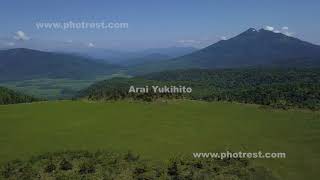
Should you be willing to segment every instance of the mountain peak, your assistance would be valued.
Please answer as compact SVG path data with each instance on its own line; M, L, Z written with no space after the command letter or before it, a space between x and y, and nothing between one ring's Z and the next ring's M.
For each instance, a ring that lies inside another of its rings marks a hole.
M249 35L253 35L258 33L259 31L254 28L249 28L249 29L238 35L246 35L244 36Z
M246 31L251 32L256 32L258 31L254 28L250 28Z
M320 57L320 47L293 37L289 37L284 34L262 29L260 31L253 28L249 28L249 29L234 37L222 42L218 42L198 51L186 56L175 59L174 63L181 62L181 64L188 64L188 68L227 68L261 66L271 66L277 63L279 64L290 59L299 59L303 64L308 59L315 59L312 65L316 65L320 61L316 62Z
M253 28L249 28L249 29L243 32L237 36L234 37L237 38L246 38L244 39L251 38L263 38L271 40L272 39L281 39L291 37L283 33L274 31L267 30L263 28L262 28L258 30Z

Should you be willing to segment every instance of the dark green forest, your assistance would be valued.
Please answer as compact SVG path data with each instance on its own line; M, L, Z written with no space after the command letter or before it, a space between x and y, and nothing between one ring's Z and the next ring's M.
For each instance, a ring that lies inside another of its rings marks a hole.
M1 87L0 88L0 105L5 104L12 104L23 103L27 103L35 101L39 101L40 100L36 98L31 96L16 92L7 88Z
M279 69L275 68L269 69L250 68L246 69L234 69L214 70L198 69L184 70L168 71L150 74L133 78L116 78L99 82L80 92L76 97L87 98L91 100L113 100L130 98L150 101L161 98L186 98L198 100L215 101L225 101L245 103L265 105L283 109L292 108L304 108L316 110L320 108L320 69L313 69L309 68L301 69ZM152 93L138 94L128 93L129 87L133 85L139 87L156 85L160 86L165 85L185 86L192 87L193 91L191 94L156 94Z
M113 78L113 79L101 81L94 84L78 93L76 98L87 98L90 100L113 100L130 99L134 100L153 101L157 99L175 99L184 97L182 94L176 94L154 93L150 91L149 93L129 93L130 86L140 87L147 86L151 87L153 85L160 85L158 86L164 85L175 84L175 82L170 83L166 82L152 80L148 80L141 78Z

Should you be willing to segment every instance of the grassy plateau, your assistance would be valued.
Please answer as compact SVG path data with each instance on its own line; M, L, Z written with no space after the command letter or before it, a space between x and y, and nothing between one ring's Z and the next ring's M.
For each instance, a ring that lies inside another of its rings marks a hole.
M318 167L320 167L320 112L293 110L286 111L260 108L260 106L218 102L211 103L196 101L175 101L147 103L122 101L105 103L99 102L71 101L55 101L26 104L4 105L0 106L0 163L17 158L27 158L36 154L65 150L85 150L94 151L100 149L110 149L120 151L126 151L131 150L153 160L160 160L168 158L175 154L186 154L192 156L192 152L218 152L228 150L236 152L240 151L245 152L285 152L287 156L285 159L259 159L253 160L255 164L267 166L283 179L319 179Z

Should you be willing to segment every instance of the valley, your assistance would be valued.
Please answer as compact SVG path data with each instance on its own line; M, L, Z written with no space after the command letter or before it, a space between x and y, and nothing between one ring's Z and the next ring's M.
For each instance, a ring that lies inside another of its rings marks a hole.
M77 92L85 88L98 81L109 79L115 77L130 77L120 72L115 74L109 75L104 75L98 76L94 78L81 79L59 78L42 78L22 80L8 81L0 82L0 86L6 87L19 92L23 92L30 95L40 98L50 100L65 99L69 99L75 96Z

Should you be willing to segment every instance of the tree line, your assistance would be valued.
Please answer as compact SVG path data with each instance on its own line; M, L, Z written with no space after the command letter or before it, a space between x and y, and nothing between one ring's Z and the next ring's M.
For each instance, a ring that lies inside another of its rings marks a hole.
M0 105L7 104L27 103L35 101L39 101L40 100L34 97L17 92L14 91L4 87L0 87Z
M186 98L198 100L213 101L225 101L245 103L265 105L283 109L292 108L306 108L315 110L320 109L320 69L271 69L255 68L247 69L234 69L212 70L197 69L185 70L168 71L131 78L116 78L99 82L80 92L77 97L85 97L94 100L114 100L130 98L150 101L161 98ZM142 87L148 85L182 85L192 87L193 90L191 94L156 94L152 93L138 94L131 94L127 92L131 85Z

